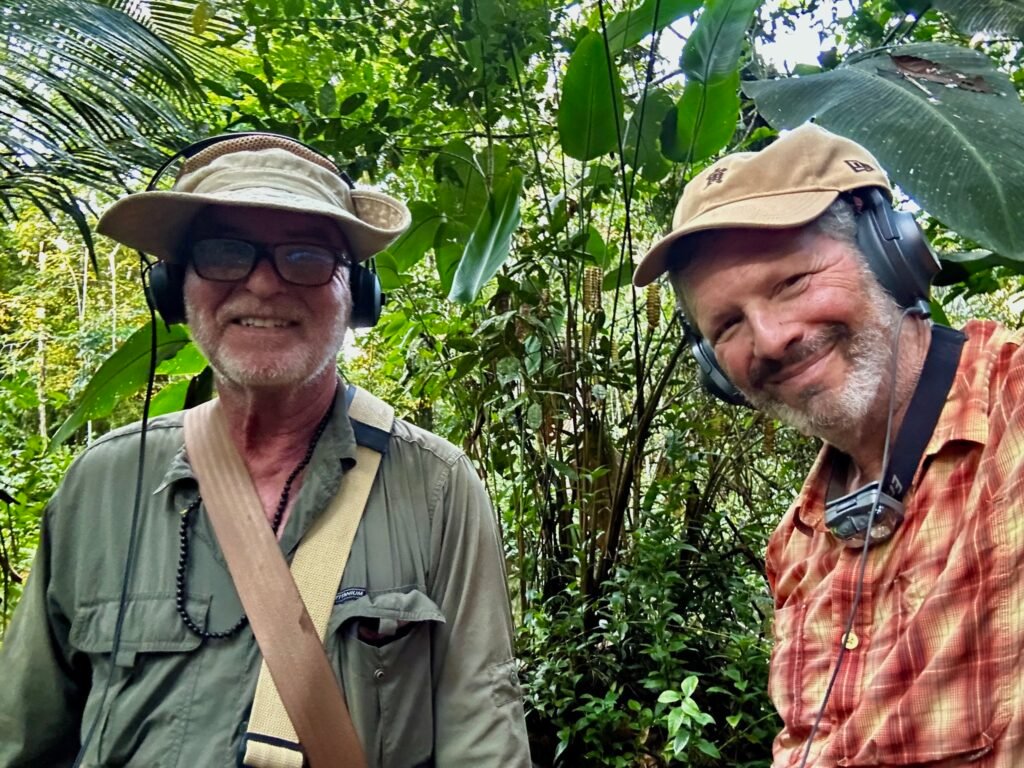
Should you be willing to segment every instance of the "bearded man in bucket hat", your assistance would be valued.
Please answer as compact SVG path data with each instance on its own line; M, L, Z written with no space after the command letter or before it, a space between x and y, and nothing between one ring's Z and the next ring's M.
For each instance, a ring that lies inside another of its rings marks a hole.
M675 213L672 232L654 245L635 270L634 284L644 286L666 272L674 287L702 376L713 393L730 402L750 405L824 440L804 486L769 541L765 563L775 608L769 688L784 727L774 741L774 768L805 766L960 766L1014 768L1024 765L1024 678L1019 669L1024 643L1024 363L1021 335L989 321L971 321L959 332L927 321L928 285L938 266L910 215L892 211L890 186L876 159L864 147L812 124L786 133L762 151L727 155L688 182Z
M35 564L3 645L0 693L0 766L118 765L143 766L240 766L261 658L201 496L184 442L181 413L152 419L141 454L139 424L119 429L93 443L75 462L46 510ZM188 158L171 190L133 194L112 205L99 222L99 232L161 259L155 301L166 321L186 320L197 344L210 362L229 437L248 471L266 519L288 560L327 507L346 473L357 463L358 425L348 419L347 389L338 378L336 359L351 318L369 313L361 264L392 241L410 224L406 206L383 193L353 188L328 159L299 143L270 134L253 134L215 142ZM497 523L480 480L464 454L440 437L395 419L370 491L328 619L324 647L369 766L529 766L522 700L512 653L511 620ZM142 461L141 511L132 554L129 544L137 464ZM134 563L126 586L122 580L128 560Z

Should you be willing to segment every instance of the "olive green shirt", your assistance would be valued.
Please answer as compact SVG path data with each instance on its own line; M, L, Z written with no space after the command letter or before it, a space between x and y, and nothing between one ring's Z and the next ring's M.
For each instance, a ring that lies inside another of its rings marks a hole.
M140 434L138 424L120 429L95 442L75 462L46 510L36 561L0 654L0 767L71 765L90 727L95 726L82 766L144 766L148 768L236 766L262 658L249 627L227 640L204 640L187 630L175 607L181 514L198 492L184 449L181 413L153 419L145 442L145 479L135 554L119 651L112 657L120 591L128 552ZM511 620L497 524L484 489L468 459L450 443L402 421L396 421L345 569L327 630L326 651L344 692L370 766L402 768L425 765L517 768L530 765L522 702L512 650ZM357 443L341 397L314 454L280 541L287 558L338 488L344 469L354 464ZM232 625L243 612L205 511L201 508L191 529L187 572L189 612L199 625L213 632Z

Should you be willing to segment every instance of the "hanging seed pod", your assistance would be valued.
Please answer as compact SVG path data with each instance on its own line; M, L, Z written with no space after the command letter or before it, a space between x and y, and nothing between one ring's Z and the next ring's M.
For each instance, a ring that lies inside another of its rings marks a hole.
M519 312L514 319L514 333L517 340L523 342L529 333L530 329L530 325L526 319L532 312L532 307L524 304L519 308Z
M653 330L658 327L661 317L661 299L660 286L656 283L650 283L646 289L646 312L648 327Z
M765 453L769 456L775 456L776 423L773 419L765 418L763 425L763 445Z
M589 312L594 312L601 308L601 286L603 274L601 268L594 266L589 266L585 268L583 276L583 301L584 309Z
M549 289L543 289L540 293L539 300L537 306L537 317L544 318L550 317L551 312L550 303L551 301Z

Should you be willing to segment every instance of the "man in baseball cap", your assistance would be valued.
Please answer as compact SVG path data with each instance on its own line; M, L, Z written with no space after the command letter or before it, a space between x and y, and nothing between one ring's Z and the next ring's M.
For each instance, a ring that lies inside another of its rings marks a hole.
M512 648L512 625L496 519L478 475L463 452L439 437L396 418L389 430L357 421L350 400L365 397L339 379L336 359L350 325L372 326L380 313L380 287L365 262L399 236L411 219L405 205L386 194L355 187L326 157L293 140L269 133L224 137L192 147L172 189L130 195L112 205L99 222L99 232L156 257L148 290L165 323L187 322L193 338L210 363L227 432L259 499L255 525L267 525L288 561L350 488L345 478L365 460L367 446L382 457L357 508L362 513L340 581L323 578L327 609L324 651L351 715L328 729L354 730L365 764L354 754L333 754L331 765L521 767L530 765L524 715ZM211 468L183 446L186 417L179 413L150 420L142 452L138 423L96 440L77 460L47 508L34 569L3 645L0 693L0 766L113 765L304 765L309 744L253 727L261 649L238 595L243 590L207 504ZM135 529L132 500L142 506ZM306 631L299 621L282 632ZM136 465L145 469L136 489Z
M782 135L761 152L728 154L689 181L675 211L672 231L654 245L635 269L634 284L642 287L666 273L676 293L702 378L714 394L729 402L748 404L825 441L798 497L769 541L766 563L776 608L769 689L784 725L774 744L774 766L979 766L1005 768L1024 765L1024 683L1017 666L1024 648L1024 522L1024 355L1021 335L989 321L972 321L960 332L928 322L928 285L938 266L910 214L892 211L889 182L876 159L859 144L810 124Z

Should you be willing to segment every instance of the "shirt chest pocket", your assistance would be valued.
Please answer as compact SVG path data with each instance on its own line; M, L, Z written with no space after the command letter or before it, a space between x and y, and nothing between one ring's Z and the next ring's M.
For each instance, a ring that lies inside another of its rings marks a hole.
M446 620L436 604L419 589L362 596L334 607L327 632L335 641L346 696L356 728L363 741L370 764L384 768L407 768L429 762L433 752L433 635Z
M86 728L97 723L83 766L141 766L165 768L176 765L180 748L187 734L188 710L193 697L200 664L197 654L202 639L187 630L177 613L174 595L130 597L126 605L120 640L115 658L114 645L119 607L119 600L102 601L80 607L75 615L68 640L77 652L88 657L94 679L82 718ZM201 626L205 624L209 600L189 598L189 612Z

